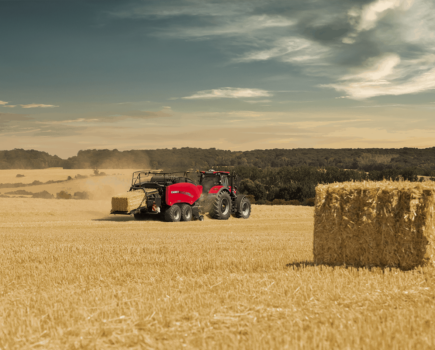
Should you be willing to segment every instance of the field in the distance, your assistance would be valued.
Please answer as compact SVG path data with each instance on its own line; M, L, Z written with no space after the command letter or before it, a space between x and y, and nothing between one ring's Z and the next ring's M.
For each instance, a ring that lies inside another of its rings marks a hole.
M128 191L131 181L132 172L137 169L105 169L99 170L105 176L95 176L93 169L72 169L50 168L42 170L41 169L25 170L0 170L0 184L23 184L23 186L13 187L4 187L0 185L0 195L7 195L13 197L21 196L12 193L23 190L32 193L36 193L46 191L54 196L61 191L72 194L83 191L88 192L92 199L101 199L110 200L111 196L121 192ZM32 185L33 181L38 181L43 184ZM18 174L25 176L21 177L17 177ZM67 181L69 176L72 180ZM53 181L55 183L47 183Z
M24 198L0 198L0 349L55 349L62 348L81 349L132 348L177 349L202 348L243 349L305 349L309 348L332 349L427 349L435 347L435 286L433 270L409 271L312 266L313 208L288 206L254 206L250 220L231 219L223 222L206 218L205 222L169 223L154 221L140 222L128 217L109 216L110 204L108 200L52 200Z

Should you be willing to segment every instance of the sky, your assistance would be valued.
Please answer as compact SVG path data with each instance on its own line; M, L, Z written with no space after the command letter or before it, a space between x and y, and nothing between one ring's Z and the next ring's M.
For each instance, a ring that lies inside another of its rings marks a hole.
M129 0L0 0L0 151L18 148L42 150L64 158L76 155L80 149L146 149L192 147L241 150L284 148L364 148L435 147L435 2L431 0L293 0L289 1Z

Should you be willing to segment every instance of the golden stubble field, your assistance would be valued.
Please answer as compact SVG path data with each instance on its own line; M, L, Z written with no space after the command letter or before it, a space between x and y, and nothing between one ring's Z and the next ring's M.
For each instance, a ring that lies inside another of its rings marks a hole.
M110 200L52 200L24 198L0 198L0 349L106 349L110 348L165 349L308 349L430 349L435 347L435 286L433 270L408 271L319 266L312 266L313 209L308 207L278 206L253 206L252 217L247 220L233 219L223 222L207 219L203 222L169 223L154 221L135 221L130 217L109 216ZM40 191L27 186L28 191Z

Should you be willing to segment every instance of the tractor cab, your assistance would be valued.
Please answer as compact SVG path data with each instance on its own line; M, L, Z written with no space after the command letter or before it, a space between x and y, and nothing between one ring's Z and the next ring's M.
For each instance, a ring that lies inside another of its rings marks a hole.
M225 171L218 171L211 170L207 171L200 171L200 183L203 187L203 193L209 193L212 188L217 187L224 187L228 189L230 186L230 181L229 179L230 173Z

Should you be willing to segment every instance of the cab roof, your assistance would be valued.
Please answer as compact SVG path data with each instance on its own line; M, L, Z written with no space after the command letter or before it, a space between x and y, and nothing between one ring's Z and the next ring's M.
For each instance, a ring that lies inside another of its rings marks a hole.
M227 171L217 171L211 170L209 171L201 171L200 173L207 175L218 174L224 174L228 175L231 173Z

